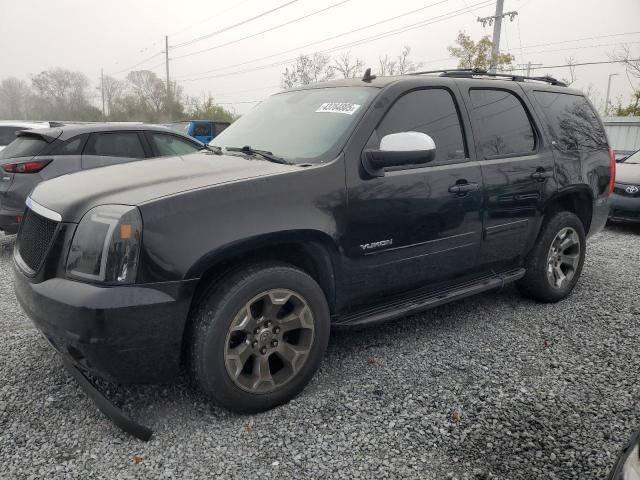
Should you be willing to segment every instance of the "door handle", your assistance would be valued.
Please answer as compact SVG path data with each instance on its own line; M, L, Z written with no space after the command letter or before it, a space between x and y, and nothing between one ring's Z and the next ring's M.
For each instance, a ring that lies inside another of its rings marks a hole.
M451 193L461 194L465 194L473 191L477 191L479 188L479 184L475 183L459 183L461 184L456 184L449 187L448 190Z
M531 178L542 181L553 176L553 172L548 170L538 170L532 174Z

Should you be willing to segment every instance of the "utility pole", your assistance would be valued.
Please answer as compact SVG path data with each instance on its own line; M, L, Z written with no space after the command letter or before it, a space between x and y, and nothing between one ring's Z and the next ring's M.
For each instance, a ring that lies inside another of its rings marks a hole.
M103 68L101 68L101 89L102 105L102 109L103 121L106 121L105 108L105 104L104 83L104 77Z
M531 76L531 71L536 69L537 68L542 66L543 64L538 63L534 64L532 64L530 60L525 64L517 64L517 66L516 66L518 70L522 70L524 73L526 70L526 76Z
M608 77L608 82L606 94L605 109L605 115L608 115L610 111L610 93L612 77L615 76L620 75L617 73L610 73Z
M495 15L487 17L478 17L477 21L483 24L483 28L486 24L493 25L492 56L489 72L492 73L496 73L497 65L497 60L499 53L502 19L507 16L509 16L511 21L518 15L518 11L511 11L503 13L504 0L497 0L496 5Z
M165 53L166 75L166 87L167 105L171 105L171 88L170 84L169 65L169 52L168 35L165 35Z

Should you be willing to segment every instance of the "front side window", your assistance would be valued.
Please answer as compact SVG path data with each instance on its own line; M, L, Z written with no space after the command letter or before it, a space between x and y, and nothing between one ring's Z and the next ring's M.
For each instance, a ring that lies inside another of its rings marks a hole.
M470 95L472 106L472 113L477 127L481 150L485 158L513 155L526 155L536 150L536 141L534 131L528 116L522 103L513 93L504 90L488 89L470 89Z
M558 147L564 150L571 151L606 149L607 143L605 134L596 114L585 98L579 95L542 91L535 91L533 95L542 108L549 132L552 138L556 142Z
M199 150L197 146L176 136L167 134L150 132L150 136L156 147L157 151L160 156L165 156L184 155L195 152Z
M144 151L137 133L135 132L110 132L95 134L95 139L92 146L88 147L85 153L100 156L104 156L130 158L144 158Z
M271 96L232 124L210 142L212 146L240 148L244 146L268 151L291 162L300 163L328 161L336 157L344 142L372 100L380 90L375 87L328 87L285 92Z
M452 96L446 89L426 89L409 92L396 101L386 114L376 131L378 142L387 134L415 131L427 134L433 139L436 147L436 153L435 162L443 162L461 160L466 157L463 135L458 113Z

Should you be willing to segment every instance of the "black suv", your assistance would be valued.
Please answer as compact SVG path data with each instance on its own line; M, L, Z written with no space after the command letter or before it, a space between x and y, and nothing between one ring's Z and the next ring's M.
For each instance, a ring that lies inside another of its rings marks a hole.
M515 282L523 294L546 303L566 297L576 285L584 263L587 236L601 231L607 219L609 196L614 184L614 162L599 118L583 94L549 78L499 77L472 70L395 77L352 79L312 85L276 94L238 120L211 142L210 151L133 163L64 176L38 185L29 198L15 249L15 288L22 307L59 352L67 365L116 382L165 381L185 365L202 390L219 404L238 412L256 412L284 403L302 390L319 366L333 326L357 326L391 319Z

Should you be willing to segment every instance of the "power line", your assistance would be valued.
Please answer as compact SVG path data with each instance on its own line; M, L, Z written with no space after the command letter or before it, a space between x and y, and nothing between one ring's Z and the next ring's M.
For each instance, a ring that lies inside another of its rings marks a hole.
M173 57L172 60L193 56L227 46L248 39L264 34L305 19L342 5L352 0L344 0L340 2L297 18L250 35L221 44L210 47L197 51Z
M580 49L595 48L600 47L615 46L620 44L618 43L607 43L609 44L586 45L556 49L549 49L534 51L527 52L528 55L543 53L554 52L568 51ZM640 41L636 41L632 42L626 42L630 44L635 44L640 43ZM522 47L526 49L528 47Z
M117 75L121 73L130 71L145 63L146 63L159 56L163 55L163 52L159 52L131 66L113 73L111 74L113 75Z
M619 63L625 63L621 60L608 60L610 61L605 61L587 62L567 64L560 65L544 66L539 66L535 69L546 69L557 68L570 67L592 65L606 64ZM264 100L256 100L254 101L225 102L222 103L214 102L218 105L226 105L243 104L258 103ZM636 59L631 59L627 61L640 61L640 58Z
M221 11L217 12L213 15L199 21L179 30L171 32L167 35L172 36L178 35L182 33L187 30L189 30L194 27L205 23L214 18L219 19L223 15L228 12L235 9L244 4L250 0L241 0L241 1L230 7Z
M237 23L216 31L192 39L178 44L171 47L174 49L180 48L209 38L232 29L268 15L274 12L282 9L295 3L300 0L291 0L286 3L279 6Z
M202 72L189 74L182 77L182 81L191 81L216 77L210 76L187 79L183 77L189 77L195 75L202 75L258 62L285 54L297 51L344 36L405 16L413 14L417 11L413 10L397 16L382 20L366 26L316 41L300 46L255 59ZM350 42L328 49L324 50L318 53L327 53L394 35L425 26L434 23L458 16L467 12L467 7L438 16L427 19L422 21L358 40ZM295 58L288 59L270 64L221 75L217 76L222 76L271 67L288 63L295 60ZM479 8L490 5L493 0L484 0L471 6ZM444 3L449 0L443 0L416 10L422 10L429 7Z
M577 39L560 41L543 43L530 45L522 47L526 49L529 48L540 47L544 46L557 45L566 43L570 43L582 41L591 40L621 36L632 35L640 34L640 31L636 31L632 32L629 32L613 34L602 35L598 36L586 37Z

